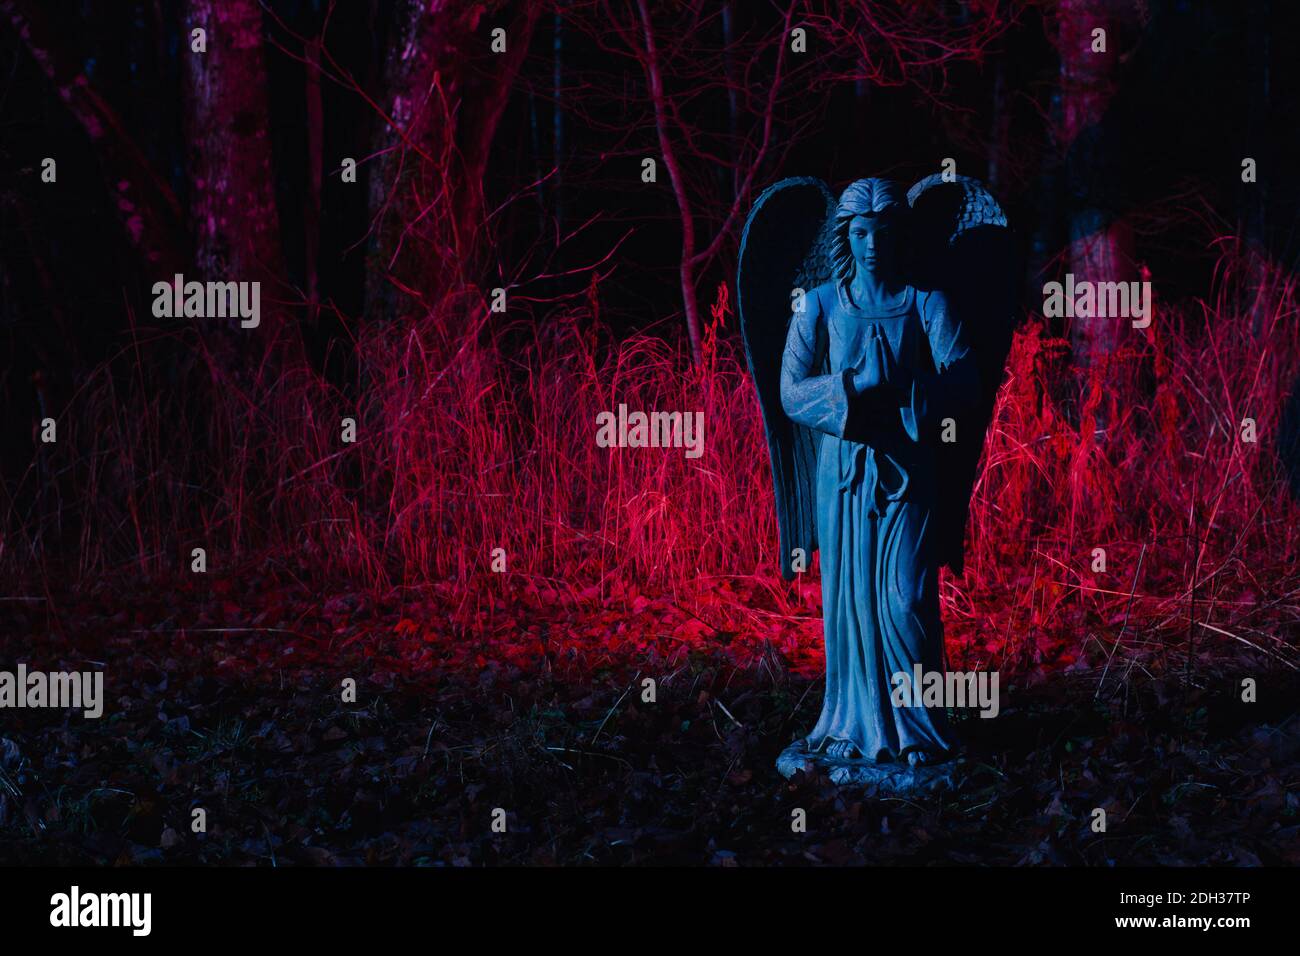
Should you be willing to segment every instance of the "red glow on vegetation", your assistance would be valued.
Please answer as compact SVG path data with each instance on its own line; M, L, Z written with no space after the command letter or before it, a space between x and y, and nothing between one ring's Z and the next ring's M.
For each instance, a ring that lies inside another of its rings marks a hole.
M696 369L660 337L638 336L612 343L589 311L570 311L549 322L488 329L484 304L459 301L407 328L380 327L357 340L356 357L369 386L362 406L349 407L307 370L285 373L256 407L214 379L213 413L200 422L187 418L184 403L141 385L110 402L113 379L103 370L83 390L77 417L96 437L85 458L63 463L76 482L60 520L79 521L84 545L76 583L175 576L192 546L205 546L214 578L247 578L259 567L269 580L401 597L418 609L420 592L433 597L426 617L409 610L396 637L418 643L407 659L474 665L514 647L525 659L571 646L592 664L656 646L667 656L697 646L725 646L740 659L774 652L810 674L820 665L817 577L786 585L776 573L776 534L768 467L754 393L737 344L728 287L720 286L705 331L705 363ZM1169 653L1249 642L1267 651L1282 639L1267 622L1300 591L1296 511L1277 453L1278 418L1297 372L1295 304L1291 281L1274 277L1270 329L1258 337L1244 333L1236 269L1225 259L1216 297L1192 310L1162 309L1149 330L1124 337L1133 344L1085 373L1069 370L1065 344L1032 321L1016 336L968 529L967 573L941 587L949 653L953 660L976 667L1067 667L1078 662L1167 660ZM631 408L703 410L706 454L690 460L678 449L604 449L594 442L596 414L623 403ZM15 570L22 542L39 544L38 527L11 527L3 559ZM439 634L482 637L473 650L433 652ZM340 444L339 421L356 417L358 442ZM1255 417L1259 442L1242 443L1240 422ZM507 573L490 571L490 553L505 548ZM1106 573L1092 573L1094 547L1106 549Z

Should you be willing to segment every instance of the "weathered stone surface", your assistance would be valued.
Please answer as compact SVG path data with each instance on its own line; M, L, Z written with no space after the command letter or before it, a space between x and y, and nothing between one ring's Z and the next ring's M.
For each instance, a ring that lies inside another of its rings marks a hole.
M912 767L904 763L833 759L823 754L809 754L804 741L797 741L782 752L777 761L777 770L788 779L800 771L811 774L819 769L826 772L831 782L837 785L860 786L874 786L879 792L894 793L920 793L939 792L954 788L959 778L961 761L952 760L937 764Z

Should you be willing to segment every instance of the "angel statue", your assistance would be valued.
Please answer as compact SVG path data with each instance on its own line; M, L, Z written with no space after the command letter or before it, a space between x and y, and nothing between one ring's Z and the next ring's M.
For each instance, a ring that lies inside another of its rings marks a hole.
M810 734L787 748L777 763L784 776L820 764L835 783L872 782L907 789L950 777L957 743L944 707L894 704L898 675L944 674L945 660L938 589L941 564L961 574L964 527L979 458L1010 344L1016 300L1012 245L1004 214L978 180L931 175L905 194L897 183L875 177L856 181L835 201L825 184L814 178L785 179L763 192L749 215L742 238L736 287L748 359L760 401L772 465L783 575L790 580L820 548L827 681L821 716Z

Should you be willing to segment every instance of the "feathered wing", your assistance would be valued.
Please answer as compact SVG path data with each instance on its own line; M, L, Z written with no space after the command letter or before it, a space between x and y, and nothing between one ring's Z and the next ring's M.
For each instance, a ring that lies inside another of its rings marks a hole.
M1019 256L1006 217L995 199L978 180L962 176L946 183L938 173L916 183L907 194L912 211L915 259L913 283L921 288L943 290L951 313L959 322L975 355L982 389L975 410L974 435L966 418L955 443L938 443L940 560L960 575L963 565L964 533L979 462L1018 317Z
M830 230L835 201L827 186L817 178L801 177L782 180L765 190L754 204L742 232L737 277L738 307L749 366L756 386L769 447L780 539L782 575L793 580L792 554L801 548L808 562L817 546L815 509L816 437L813 431L790 420L782 406L780 392L781 363L793 306L792 291L799 287L809 292L830 277Z

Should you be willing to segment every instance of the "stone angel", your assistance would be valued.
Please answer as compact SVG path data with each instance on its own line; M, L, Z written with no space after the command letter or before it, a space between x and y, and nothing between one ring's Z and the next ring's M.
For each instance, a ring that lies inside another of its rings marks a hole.
M978 180L933 175L908 190L887 179L863 178L847 186L837 203L823 182L810 178L784 179L759 196L742 234L737 284L742 330L763 416L773 474L783 573L788 580L819 550L827 673L823 707L814 729L783 752L777 768L786 776L819 763L837 783L933 778L958 749L945 708L894 705L897 674L944 672L945 658L939 603L939 566L962 571L964 529L980 456L1009 349L1017 302L1013 245L1003 211Z

